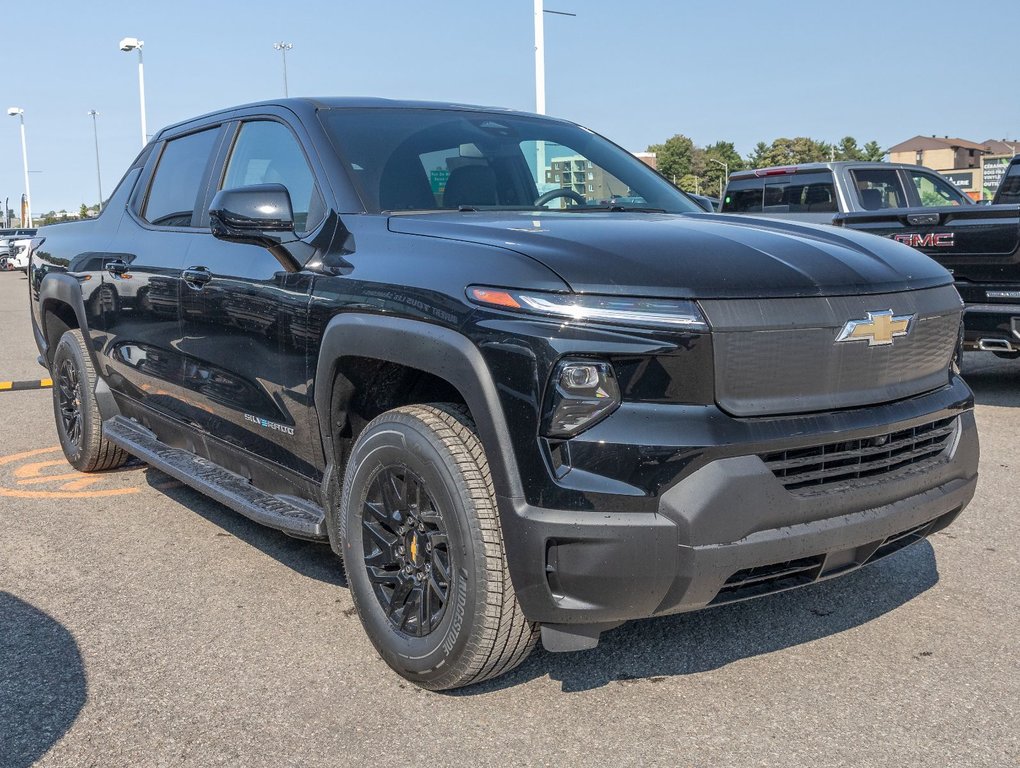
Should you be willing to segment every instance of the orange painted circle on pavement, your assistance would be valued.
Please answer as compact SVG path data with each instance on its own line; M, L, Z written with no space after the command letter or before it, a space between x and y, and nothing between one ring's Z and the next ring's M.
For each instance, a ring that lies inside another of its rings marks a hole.
M136 468L98 473L83 473L73 470L63 458L61 448L56 447L29 450L0 457L0 497L31 499L59 499L96 498L127 495L141 492L140 481L146 476Z

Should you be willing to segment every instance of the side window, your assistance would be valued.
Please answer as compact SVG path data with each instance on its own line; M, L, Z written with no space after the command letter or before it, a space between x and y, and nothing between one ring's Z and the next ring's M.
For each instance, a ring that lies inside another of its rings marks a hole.
M864 210L873 210L907 207L907 201L897 171L893 169L868 169L851 171L857 190L858 198Z
M217 127L168 141L159 159L147 196L142 218L154 225L184 227L190 226L201 182L218 133Z
M286 187L290 196L297 231L304 232L318 224L325 214L325 208L306 159L296 138L286 126L275 121L259 120L243 124L230 156L221 189L230 189L267 183L278 183Z
M931 174L912 170L908 172L917 190L922 206L929 207L953 205L962 205L962 194L946 181Z
M1015 162L1010 165L1006 175L1002 179L995 198L996 204L1013 204L1020 203L1020 162Z
M748 179L750 180L735 181L730 183L726 191L721 210L725 212L750 213L762 211L763 197L763 181L759 179Z

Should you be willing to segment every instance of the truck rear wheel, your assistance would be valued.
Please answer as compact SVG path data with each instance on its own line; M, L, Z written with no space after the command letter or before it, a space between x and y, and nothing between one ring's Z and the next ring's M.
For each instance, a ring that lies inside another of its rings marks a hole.
M371 422L357 439L347 465L338 520L348 582L357 612L369 636L384 660L398 673L421 687L433 690L453 689L501 675L523 662L538 640L537 626L525 619L510 580L488 462L467 411L457 405L411 405L388 411Z
M71 467L82 472L92 472L118 468L127 462L130 455L103 437L102 421L94 396L96 377L82 332L76 328L63 333L54 352L51 375L53 380L52 394L57 433L63 453Z

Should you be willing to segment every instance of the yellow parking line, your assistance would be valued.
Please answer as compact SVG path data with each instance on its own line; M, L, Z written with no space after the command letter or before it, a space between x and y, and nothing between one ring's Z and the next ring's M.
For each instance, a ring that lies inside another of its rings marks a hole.
M50 388L54 385L50 378L43 378L43 379L23 381L0 381L0 391L18 391Z

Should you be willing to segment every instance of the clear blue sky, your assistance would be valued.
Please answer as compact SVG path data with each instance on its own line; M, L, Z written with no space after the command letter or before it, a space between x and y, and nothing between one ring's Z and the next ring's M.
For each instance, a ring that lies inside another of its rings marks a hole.
M546 15L548 112L578 121L635 151L680 132L701 144L730 139L745 156L757 141L799 134L832 141L848 134L886 147L917 134L955 135L975 140L1020 136L1020 100L1015 83L1019 0L882 2L784 1L780 3L702 0L546 0L546 8L575 12L576 18ZM490 104L530 110L534 108L532 0L399 0L288 2L61 2L16 3L5 10L3 107L25 108L34 213L77 206L97 198L90 109L98 110L104 192L107 196L140 146L136 56L118 51L117 42L126 35L144 39L148 131L213 109L282 95L281 62L271 43L285 39L295 46L288 56L291 95L366 95ZM15 209L23 187L17 120L0 113L0 192Z

